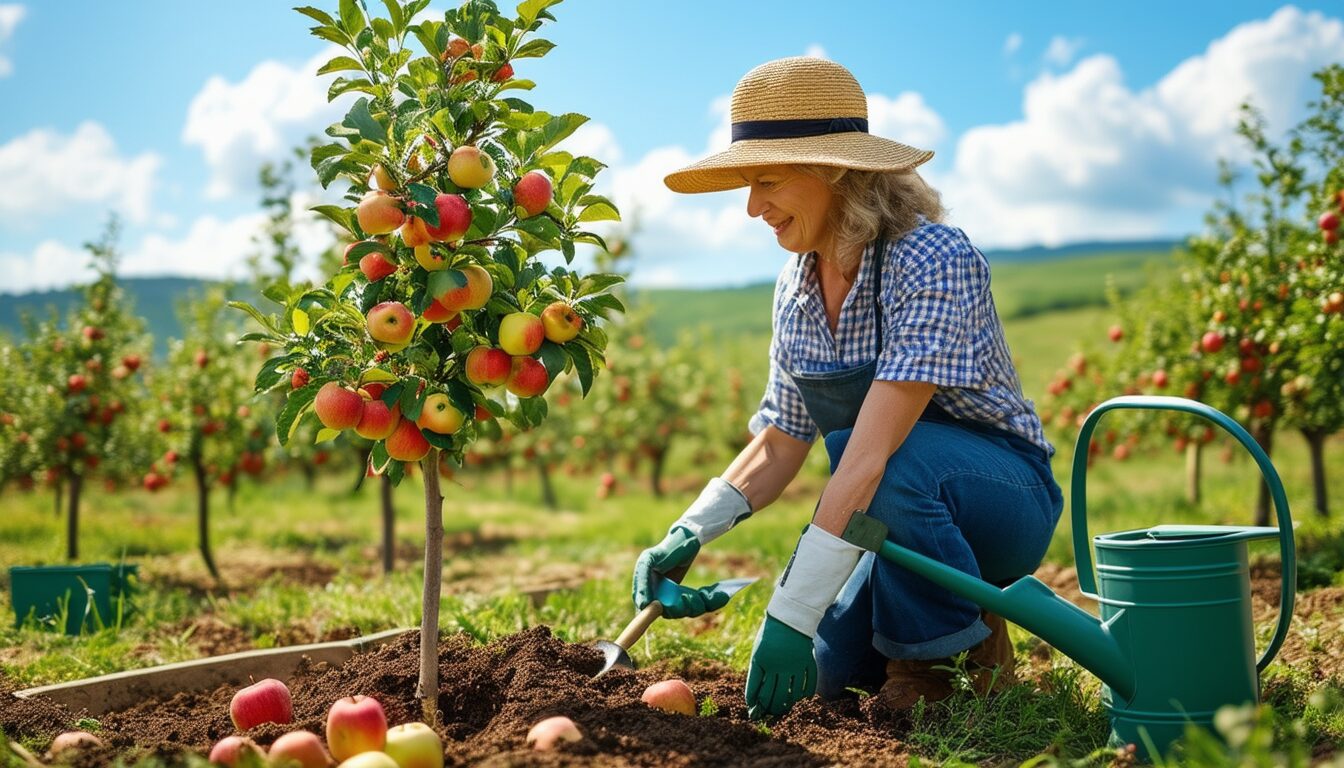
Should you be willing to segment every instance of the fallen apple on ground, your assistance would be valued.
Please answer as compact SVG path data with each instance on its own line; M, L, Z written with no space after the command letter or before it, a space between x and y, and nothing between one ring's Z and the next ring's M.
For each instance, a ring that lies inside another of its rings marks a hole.
M671 713L690 715L696 715L696 701L693 693L687 684L681 679L668 679L648 686L642 695L640 700L653 707Z
M297 766L297 768L328 768L334 762L318 735L308 731L295 731L283 735L276 739L269 750L268 757L269 764L278 768L282 766Z
M356 695L343 698L333 703L326 720L326 731L328 746L333 757L338 760L345 760L364 752L382 750L386 743L387 723L383 708L377 700L368 696Z
M49 761L67 750L79 750L102 747L103 743L97 736L85 731L69 731L60 734L54 738L48 749L45 757Z
M393 759L400 768L443 768L445 755L441 739L433 729L421 722L412 722L396 726L388 730L384 752Z
M531 728L526 737L526 744L536 751L550 751L562 742L577 742L583 738L582 734L575 724L569 717L557 716L540 721Z
M338 768L399 768L398 763L391 757L382 751L366 751L351 757L340 763Z
M249 738L238 736L228 736L216 743L211 750L208 758L210 763L228 768L243 768L255 765L263 765L266 759L265 753L254 741Z
M263 723L287 724L292 722L293 709L290 691L282 681L272 678L267 678L241 689L234 694L230 706L230 717L236 729L244 731Z

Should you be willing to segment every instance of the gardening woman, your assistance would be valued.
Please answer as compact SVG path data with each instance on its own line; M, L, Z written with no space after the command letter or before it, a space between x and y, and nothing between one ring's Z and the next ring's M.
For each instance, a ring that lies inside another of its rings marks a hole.
M768 604L751 656L746 692L750 716L778 715L814 692L831 699L852 687L877 689L877 702L895 711L952 694L951 658L965 651L964 668L981 692L1012 679L1013 650L1003 619L840 538L853 514L866 513L886 524L890 540L992 583L1005 583L1034 571L1044 554L1063 505L1049 462L1053 452L1030 401L1025 400L990 292L989 265L960 229L944 225L939 195L913 170L934 154L868 133L866 95L849 71L827 60L797 57L768 62L745 75L732 93L732 147L665 177L671 190L693 194L749 187L747 213L771 227L779 245L792 254L776 280L768 381L760 406L748 425L755 437L671 527L663 541L640 554L634 572L633 598L640 609L652 601L656 577L681 575L702 547L777 499L800 470L814 440L823 437L832 473ZM665 604L665 617L690 617L721 607L727 597L716 591L682 588L678 600Z

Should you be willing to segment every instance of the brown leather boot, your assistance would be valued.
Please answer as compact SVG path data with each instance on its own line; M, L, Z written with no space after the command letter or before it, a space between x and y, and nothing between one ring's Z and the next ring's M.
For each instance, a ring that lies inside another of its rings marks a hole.
M982 613L982 619L991 630L991 634L983 641L969 650L965 665L977 692L982 695L992 691L999 691L1016 683L1014 648L1008 633L1006 621L1001 617L986 611Z
M934 667L952 668L955 662L950 657L930 660L890 659L886 667L887 680L875 696L879 704L892 710L909 710L923 697L928 704L946 699L953 693L952 672ZM977 692L982 695L1008 687L1016 682L1014 652L1004 618L984 611L982 618L990 630L990 635L967 652L965 667Z

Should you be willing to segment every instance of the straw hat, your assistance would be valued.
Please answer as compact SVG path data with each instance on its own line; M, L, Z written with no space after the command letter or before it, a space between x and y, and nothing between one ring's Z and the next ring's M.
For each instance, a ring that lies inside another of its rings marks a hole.
M749 71L736 85L731 101L732 147L665 176L665 184L674 192L693 193L720 191L748 186L739 171L742 167L781 164L812 164L872 171L898 171L911 169L929 160L935 153L869 134L867 119L867 99L858 82L847 69L831 61L810 57L791 57L768 62Z

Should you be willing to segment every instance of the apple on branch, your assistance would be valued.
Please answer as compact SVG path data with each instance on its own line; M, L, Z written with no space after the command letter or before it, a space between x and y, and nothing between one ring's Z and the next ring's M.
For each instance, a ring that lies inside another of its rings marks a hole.
M369 335L380 347L394 352L403 349L410 343L415 331L415 317L402 302L388 301L374 306L368 313L366 318Z
M544 327L545 337L549 340L556 343L565 343L577 337L583 326L583 319L571 306L562 301L556 301L546 307L540 315Z
M492 180L496 170L493 158L488 154L471 145L464 145L455 149L449 159L447 168L450 178L454 184L465 189L477 189L485 186Z

